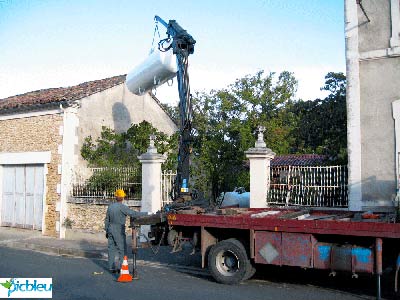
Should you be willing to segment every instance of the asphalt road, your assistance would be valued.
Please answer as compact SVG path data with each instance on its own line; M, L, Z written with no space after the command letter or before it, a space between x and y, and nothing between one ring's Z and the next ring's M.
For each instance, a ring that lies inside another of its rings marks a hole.
M236 286L229 286L216 283L209 275L207 271L188 266L175 267L147 261L141 262L138 268L140 279L130 283L118 283L115 276L106 272L106 262L102 260L96 260L68 257L53 256L25 250L19 250L0 247L0 277L53 277L53 299L113 299L148 299L173 300L186 299L195 300L216 299L221 300L266 299L299 299L339 299L343 300L358 299L374 299L374 280L367 278L363 278L351 281L348 277L330 279L326 272L322 274L314 271L297 269L265 268L253 279ZM105 272L101 275L93 275L93 272Z

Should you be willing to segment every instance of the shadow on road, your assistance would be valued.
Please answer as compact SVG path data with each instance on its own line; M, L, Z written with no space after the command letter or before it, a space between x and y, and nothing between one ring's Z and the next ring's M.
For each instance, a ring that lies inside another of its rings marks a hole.
M362 299L370 299L376 297L376 276L365 274L359 274L358 278L352 278L352 273L342 272L338 272L335 277L329 276L329 271L325 270L303 269L296 267L257 265L257 274L246 283L266 284L285 285L285 284L294 285L310 286L352 294L354 296L358 296ZM158 264L163 265L183 274L209 281L215 281L207 270L201 269L201 256L199 250L194 255L190 255L192 250L191 247L183 247L182 251L175 253L171 253L173 247L165 246L158 247L154 246L152 248L139 248L137 256L138 266L139 270L143 264ZM394 292L394 271L384 273L381 280L381 289L383 299L400 299ZM99 269L92 272L101 272L108 273L108 265L106 259L101 259L89 258ZM132 252L130 239L127 239L128 247L128 258L132 260ZM132 263L129 264L130 271L132 271ZM107 249L104 244L104 252L107 253ZM117 279L119 274L113 275ZM80 243L86 243L89 241L83 241Z
M116 278L117 279L119 274L112 274L109 272L107 259L106 258L91 257L87 257L96 267L91 270L87 270L93 275L98 275L109 274ZM88 245L91 245L92 248L95 244L95 246L97 250L102 252L103 253L107 253L107 245L103 243L102 244L94 242L94 241L82 239L76 242L78 243L80 248L83 249L88 248ZM100 273L103 272L103 274Z
M192 249L188 247L183 247L183 250L176 253L171 253L172 247L166 246L153 246L148 248L139 248L137 255L138 267L140 268L141 263L147 264L152 263L168 266L168 265L175 266L189 266L195 268L201 268L201 256L199 252L194 255L189 255ZM88 257L98 268L97 270L93 270L93 272L105 272L109 273L108 267L107 258L101 259ZM133 257L130 237L127 237L127 251L129 262ZM81 249L87 248L89 243L92 243L92 248L94 242L87 240L81 240L78 242ZM98 249L102 248L100 252L107 253L107 244L99 244L95 246ZM132 271L132 263L129 264L130 271ZM119 274L114 274L117 279Z
M353 295L358 296L363 299L367 296L368 298L376 296L376 276L365 274L358 274L358 278L352 278L352 274L347 272L337 272L335 277L329 276L329 271L325 270L307 269L303 269L295 267L285 267L262 265L257 265L257 272L251 280L257 280L268 281L277 284L281 284L308 285L316 287L349 293ZM385 299L399 299L394 292L394 272L388 272L381 277L381 287L382 297Z

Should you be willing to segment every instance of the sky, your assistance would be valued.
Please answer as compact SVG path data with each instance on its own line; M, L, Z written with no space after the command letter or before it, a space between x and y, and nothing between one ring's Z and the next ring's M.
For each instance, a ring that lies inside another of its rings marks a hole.
M237 79L261 70L279 73L284 70L292 72L299 82L296 98L307 100L325 97L327 93L320 91L327 72L345 72L344 5L342 0L201 0L168 0L116 0L112 1L94 0L0 0L0 99L34 90L75 85L84 82L127 73L147 58L152 46L155 27L154 16L158 15L167 22L171 19L176 20L196 41L194 54L189 56L189 68L191 91L208 91L227 87ZM175 80L172 86L164 85L157 89L156 95L161 102L176 104L178 100L177 84ZM165 37L165 28L159 23L161 38Z

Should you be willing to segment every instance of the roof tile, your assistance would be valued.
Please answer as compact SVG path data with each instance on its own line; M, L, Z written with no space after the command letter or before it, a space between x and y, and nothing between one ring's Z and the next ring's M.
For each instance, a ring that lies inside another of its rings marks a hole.
M29 92L19 95L8 97L9 98L0 99L0 113L5 111L22 108L27 109L34 106L40 105L51 104L51 103L56 104L62 102L67 102L81 99L115 86L124 82L126 75L119 75L109 78L85 82L75 86L55 88L45 89Z
M290 165L295 166L308 166L325 165L327 162L328 158L326 155L312 154L289 154L287 155L277 155L271 162L271 166L286 166Z

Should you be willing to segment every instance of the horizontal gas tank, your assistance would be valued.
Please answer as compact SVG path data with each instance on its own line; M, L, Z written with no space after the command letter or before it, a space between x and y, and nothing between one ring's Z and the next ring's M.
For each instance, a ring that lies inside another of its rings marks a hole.
M225 192L224 197L220 207L232 207L249 208L250 198L250 194L249 192L241 191L235 191L231 192Z
M177 70L176 56L173 54L172 49L162 53L159 49L155 49L144 61L127 74L126 79L126 85L131 92L137 95L141 95L161 85L176 76Z

